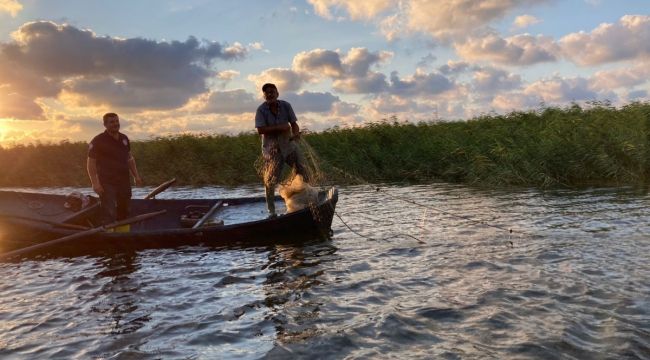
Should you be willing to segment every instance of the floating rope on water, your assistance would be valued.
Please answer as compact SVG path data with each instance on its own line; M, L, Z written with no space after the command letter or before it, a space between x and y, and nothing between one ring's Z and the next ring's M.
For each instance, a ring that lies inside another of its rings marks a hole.
M345 177L352 179L359 183L371 188L373 191L380 192L390 198L406 202L435 212L467 221L471 223L490 227L507 232L510 236L515 234L533 236L523 231L514 231L513 229L490 223L485 220L478 220L468 216L456 214L452 212L421 203L408 198L394 195L383 189L372 184L359 176L353 175L329 163L329 167L340 173ZM307 142L302 136L299 139L295 140L299 148L301 153L306 161L306 165L312 177L314 185L322 185L326 180L325 176L320 167L321 161L316 152ZM353 229L342 218L339 211L335 211L336 216L348 230L359 236L370 240L377 241L377 239L364 235ZM408 237L413 239L422 244L427 244L424 241L410 234L401 233L394 236L381 239L385 241L392 238L401 237ZM514 245L512 241L508 240L510 247Z
M422 244L427 244L426 242L412 235L404 233L397 234L397 235L386 238L380 239L376 239L372 237L367 236L360 233L351 228L342 218L338 213L336 210L334 213L337 218L341 221L346 228L356 235L369 240L374 241L378 241L380 240L387 241L390 239L402 236L410 237L411 238Z

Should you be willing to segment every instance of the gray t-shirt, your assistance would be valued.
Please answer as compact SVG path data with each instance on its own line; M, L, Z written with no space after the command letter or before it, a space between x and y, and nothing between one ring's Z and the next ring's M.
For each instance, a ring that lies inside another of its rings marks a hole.
M298 121L290 103L282 100L277 100L279 104L279 110L277 115L273 114L269 106L266 102L262 103L257 109L255 119L255 128L274 125L285 124ZM296 150L295 144L290 141L291 135L291 130L278 134L262 134L262 151L264 155L269 155L273 148L277 148L285 159L291 153Z

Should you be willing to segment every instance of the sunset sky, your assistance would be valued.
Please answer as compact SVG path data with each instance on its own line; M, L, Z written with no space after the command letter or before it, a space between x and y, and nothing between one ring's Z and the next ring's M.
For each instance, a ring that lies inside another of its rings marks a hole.
M37 141L87 141L102 130L101 114L116 111L122 118L122 131L135 140L177 133L240 133L254 130L254 111L262 100L260 87L263 82L276 82L281 98L292 102L302 128L316 131L337 126L352 126L391 117L409 121L466 119L476 115L539 108L541 104L562 106L574 101L610 100L615 106L650 99L650 0L285 0L111 0L0 0L0 146Z

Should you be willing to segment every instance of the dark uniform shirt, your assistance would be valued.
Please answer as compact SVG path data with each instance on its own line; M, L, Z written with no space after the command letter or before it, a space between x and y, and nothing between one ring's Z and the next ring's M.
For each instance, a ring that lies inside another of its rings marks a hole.
M96 160L98 176L101 184L108 184L121 187L126 187L130 188L130 177L128 161L130 156L130 143L128 137L120 132L117 140L105 131L92 139L89 146L88 157Z

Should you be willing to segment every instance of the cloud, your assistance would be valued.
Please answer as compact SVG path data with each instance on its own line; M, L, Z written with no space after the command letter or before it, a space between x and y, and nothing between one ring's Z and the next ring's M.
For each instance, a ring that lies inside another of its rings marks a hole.
M636 91L631 91L627 94L626 98L630 101L647 99L648 97L648 91L646 90L634 90Z
M298 53L293 60L292 69L303 74L307 77L311 78L324 76L336 79L353 76L354 77L362 77L367 75L371 66L383 63L392 58L393 53L385 51L371 52L366 48L351 48L344 57L337 51L318 49Z
M501 64L521 66L544 62L556 61L561 58L565 58L581 66L590 66L619 61L641 59L650 59L650 16L632 15L625 15L615 24L602 24L589 33L582 32L566 35L557 42L548 36L524 34L503 38L494 33L480 36L471 36L461 42L457 42L454 46L457 52L463 59L475 61L490 61Z
M650 16L642 15L625 15L615 24L603 23L589 33L581 32L567 35L560 39L559 43L565 56L579 65L588 66L602 64L611 62L650 57Z
M381 33L385 38L386 40L390 42L398 40L402 34L406 32L404 20L404 16L399 14L395 14L386 17L378 23L379 28Z
M358 113L361 107L359 105L342 101L338 101L333 104L332 109L332 115L336 116L345 117L354 115Z
M230 81L239 76L241 72L234 70L223 70L225 71L221 71L216 74L217 78L223 81Z
M153 109L171 109L183 106L189 99L189 94L197 94L205 90L204 88L192 89L182 89L164 86L158 87L153 86L142 87L130 84L126 81L116 80L109 78L83 78L70 80L65 82L65 90L74 94L75 101L77 106L91 105L109 107L132 111L144 108Z
M517 16L513 22L513 26L517 28L525 28L531 25L533 25L542 22L539 19L531 15L520 15L522 16Z
M280 93L285 92L294 92L299 90L303 84L307 81L307 77L303 74L290 69L282 68L272 68L263 71L263 72L257 75L249 75L248 79L254 83L256 88L261 94L261 88L264 83L275 83Z
M430 66L434 63L437 58L436 56L430 53L425 56L416 64L418 68L424 68Z
M314 8L316 14L327 19L333 19L335 18L331 11L333 7L336 13L341 9L345 10L351 19L356 20L366 20L371 19L393 6L394 2L390 0L307 0Z
M295 71L306 74L309 77L319 77L323 75L335 78L343 77L344 71L342 63L339 53L331 50L317 49L299 53L294 57L292 67Z
M445 101L439 101L431 102L429 101L415 100L409 97L403 97L396 95L384 94L374 98L370 103L366 113L367 117L376 121L382 119L387 119L394 115L398 116L398 120L402 121L406 120L411 121L429 121L439 119L440 113L448 114L446 107L450 105Z
M413 112L417 107L417 103L414 101L407 98L400 97L400 96L384 94L375 98L371 101L371 105L372 109L378 113L384 114L388 114L406 112Z
M335 96L328 92L324 93L304 91L300 93L289 93L284 96L283 99L291 103L293 108L297 113L308 112L323 113L332 111L333 104L340 101L339 97Z
M627 89L639 85L646 83L650 78L650 63L640 63L634 66L596 72L590 79L591 87L594 89L602 91L623 88Z
M268 69L257 75L252 75L248 78L255 83L258 89L264 82L275 82L283 90L289 92L297 92L305 83L330 78L334 90L347 94L378 94L386 92L403 95L424 96L435 95L451 89L454 85L441 73L426 73L422 70L417 70L415 74L406 79L400 79L397 73L391 74L390 84L383 73L371 70L371 68L389 61L393 56L393 52L383 51L372 52L365 48L351 48L347 53L343 54L339 51L319 49L300 52L294 57L291 69Z
M240 43L236 42L231 45L224 48L222 53L222 57L227 60L238 59L242 59L246 57L248 50ZM221 46L220 44L217 49L212 49L218 51ZM216 43L211 43L214 44Z
M73 137L90 140L98 132L96 126L85 134L83 124L73 121L55 119L51 121L45 122L40 121L36 122L32 121L4 121L0 120L0 128L5 129L0 131L0 140L3 144L50 143L57 143L63 139L69 139ZM101 119L95 121L101 128Z
M264 43L262 42L252 42L254 43L249 43L248 47L251 49L261 51L265 51L264 47Z
M447 75L451 75L458 74L462 73L466 71L470 68L470 63L463 61L457 61L449 60L446 64L439 67L438 69L442 74Z
M377 72L373 72L361 77L352 77L335 80L333 84L333 88L344 93L358 94L375 93L379 93L388 89L388 85L385 75Z
M547 103L554 104L565 103L572 101L591 100L595 100L599 98L598 93L590 88L590 83L587 79L579 77L573 78L564 78L557 76L549 79L543 79L536 81L529 85L524 89L523 93L530 96L535 96Z
M461 0L404 0L399 2L384 0L309 0L316 14L331 20L344 18L346 14L349 19L354 20L376 21L383 35L390 41L397 39L400 34L417 32L427 34L437 39L445 41L450 39L463 38L469 34L474 34L484 29L491 23L502 19L517 8L526 7L549 2L553 0L511 0L489 1Z
M215 75L211 67L216 60L240 60L246 55L245 49L238 43L228 47L216 42L200 42L192 37L185 41L161 42L139 38L123 39L96 36L92 31L45 21L25 23L12 35L14 41L0 44L0 68L13 70L9 75L5 70L0 73L0 86L9 88L23 96L35 99L39 97L55 97L64 90L76 94L78 99L89 104L121 108L173 108L181 105L194 95L207 91L206 80Z
M386 51L372 52L365 48L351 48L346 54L342 54L338 51L319 49L315 49L298 53L293 60L291 69L272 68L264 71L258 75L251 75L247 78L256 84L256 88L260 88L264 82L275 82L281 91L296 92L307 82L316 82L326 78L334 79L333 88L344 93L376 93L385 90L387 86L386 77L381 73L370 71L371 67L387 62L394 54Z
M21 119L25 119L44 120L44 112L40 105L36 103L34 99L30 97L24 96L18 93L2 91L6 89L0 88L0 118Z
M262 101L252 94L242 89L236 89L238 90L218 91L210 92L205 100L203 109L201 109L201 113L230 114L254 113Z
M520 111L523 109L528 109L533 108L539 106L542 100L539 96L526 94L522 93L503 93L495 96L492 101L490 105L500 111L506 112L515 111Z
M420 71L416 71L415 74L410 77L405 79L401 79L396 71L392 71L390 78L391 83L390 85L389 92L400 96L432 96L452 89L455 85L448 78L441 74L433 72L434 73L427 73Z
M547 2L546 0L512 0L490 1L458 0L453 1L441 0L411 0L407 12L408 18L407 22L410 29L416 31L424 32L441 39L462 37L484 27L493 21L501 19L518 7L535 5Z
M465 59L476 61L491 61L502 64L515 65L523 66L542 62L557 61L557 54L561 52L551 37L543 36L534 36L526 34L513 36L505 39L495 34L489 34L482 37L470 37L464 42L455 44L455 48L458 54Z
M472 84L474 89L479 92L489 93L493 94L497 91L510 90L518 88L522 85L522 81L519 75L510 73L504 70L492 68L482 68L478 69L474 72Z
M570 102L581 102L595 100L607 100L615 104L622 105L628 101L647 99L648 89L633 89L637 86L648 84L649 67L645 64L640 63L633 67L608 70L598 72L587 78L579 77L567 78L556 75L550 78L541 79L514 89L515 90L521 89L521 91L499 91L492 101L492 106L499 110L506 111L519 110L536 107L542 104L562 106Z
M343 60L343 64L346 68L346 75L361 77L366 75L372 65L383 63L392 58L393 53L385 51L373 52L368 51L366 48L352 48Z
M13 17L14 17L21 11L23 7L22 4L15 0L0 0L0 13L8 13Z

